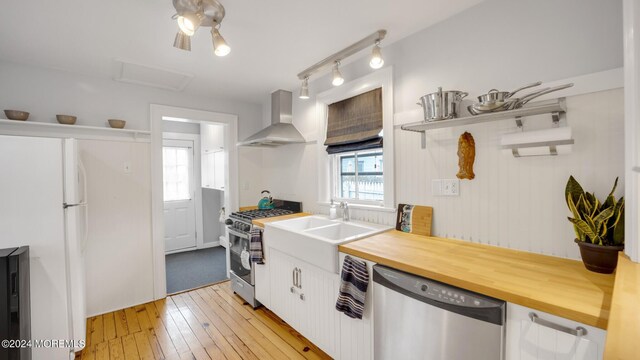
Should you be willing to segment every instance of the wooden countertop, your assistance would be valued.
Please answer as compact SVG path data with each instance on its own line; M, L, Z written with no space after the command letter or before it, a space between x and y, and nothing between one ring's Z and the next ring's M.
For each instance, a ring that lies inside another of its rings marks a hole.
M393 230L361 240L339 246L339 251L404 271L440 281L469 290L549 313L603 329L607 329L614 279L614 275L599 274L586 270L582 262L578 261L471 243L465 241L415 235Z
M312 215L309 213L302 212L300 213L296 213L288 215L278 216L276 217L264 218L252 220L253 225L255 225L264 228L266 223L285 220L295 218L307 216Z
M620 253L617 267L610 314L604 359L636 359L640 353L640 344L638 340L640 336L640 264L634 263L624 254Z

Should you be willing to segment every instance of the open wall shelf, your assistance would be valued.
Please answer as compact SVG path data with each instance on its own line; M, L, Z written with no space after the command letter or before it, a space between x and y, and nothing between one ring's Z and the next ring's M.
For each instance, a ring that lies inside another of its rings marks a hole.
M117 129L106 127L102 127L78 125L69 125L31 121L21 121L4 119L0 119L0 134L9 135L44 136L45 137L70 137L82 139L114 140L144 142L150 142L151 131L130 129Z
M534 115L551 114L555 117L562 115L566 112L566 103L565 98L560 98L556 100L532 103L522 108L478 115L471 115L447 120L433 121L428 122L424 121L401 125L402 130L417 132L422 133L422 148L426 148L426 131L436 129L476 124L509 119L515 119L519 126L521 126L521 118Z

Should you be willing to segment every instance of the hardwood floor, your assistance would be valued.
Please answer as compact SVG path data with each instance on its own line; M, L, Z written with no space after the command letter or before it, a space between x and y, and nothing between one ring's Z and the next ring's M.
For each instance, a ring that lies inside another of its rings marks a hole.
M331 359L323 352L270 311L262 307L254 310L239 297L234 295L229 281L171 296L165 299L97 316L87 320L87 346L76 359L88 360L99 359L274 359Z

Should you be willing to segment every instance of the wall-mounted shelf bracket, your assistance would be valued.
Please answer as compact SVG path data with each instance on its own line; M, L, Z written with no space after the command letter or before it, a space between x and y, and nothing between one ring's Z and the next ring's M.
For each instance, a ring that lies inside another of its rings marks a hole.
M566 103L565 98L561 98L554 100L531 103L524 107L517 109L484 114L472 116L468 116L446 120L434 121L423 121L401 125L402 130L417 132L421 133L421 148L426 149L426 131L434 129L476 124L481 123L509 119L515 119L516 125L521 129L523 125L523 117L546 114L551 114L554 126L559 126L559 122L566 112Z

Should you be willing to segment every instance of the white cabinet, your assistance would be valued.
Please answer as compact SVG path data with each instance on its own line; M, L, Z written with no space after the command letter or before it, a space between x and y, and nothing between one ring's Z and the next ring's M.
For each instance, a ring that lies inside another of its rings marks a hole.
M603 355L606 331L553 315L514 304L508 302L507 311L507 319L506 360L528 360L533 359L540 360L559 359L592 360L602 359ZM586 331L586 335L578 336L568 333L580 327ZM530 318L531 313L535 314L540 321L534 322Z
M224 150L224 125L215 125L211 124L201 123L200 128L201 141L202 153L208 153L215 152Z
M317 346L331 356L335 357L339 336L339 314L335 309L338 287L338 276L324 271L314 266L274 249L270 249L269 258L270 300L270 309Z
M225 151L217 151L219 152L207 153L203 153L201 170L202 174L202 187L211 189L224 190L225 170Z
M373 356L374 346L373 341L374 337L373 318L373 292L374 290L372 276L374 262L361 259L351 255L352 258L366 262L369 276L369 284L365 299L364 310L362 319L353 319L341 313L339 314L340 329L339 352L336 358L340 359L357 360L374 360ZM339 260L341 270L346 254L340 253Z
M220 125L201 124L201 150L202 148L201 167L202 187L211 189L224 190L225 172L226 167L225 162L226 153L224 150L224 126Z

